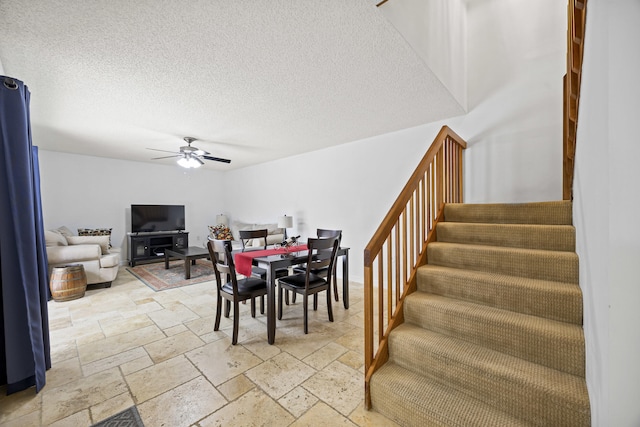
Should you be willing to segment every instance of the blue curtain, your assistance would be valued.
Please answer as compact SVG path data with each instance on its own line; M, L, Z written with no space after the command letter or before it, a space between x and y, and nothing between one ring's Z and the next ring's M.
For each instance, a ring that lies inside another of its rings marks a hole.
M7 395L34 386L39 392L45 384L45 371L51 367L47 304L49 298L47 261L45 248L40 191L40 183L37 147L32 146L29 109L30 93L22 81L0 75L0 297L0 384L7 384Z

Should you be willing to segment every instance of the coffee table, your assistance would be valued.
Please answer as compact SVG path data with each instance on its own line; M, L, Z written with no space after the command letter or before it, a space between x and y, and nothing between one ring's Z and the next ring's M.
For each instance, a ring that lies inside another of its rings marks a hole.
M207 249L200 247L189 247L185 248L177 248L165 249L165 269L169 269L169 260L171 257L185 260L184 266L185 268L185 279L190 279L191 272L190 266L195 264L197 259L207 258L209 257L209 253Z

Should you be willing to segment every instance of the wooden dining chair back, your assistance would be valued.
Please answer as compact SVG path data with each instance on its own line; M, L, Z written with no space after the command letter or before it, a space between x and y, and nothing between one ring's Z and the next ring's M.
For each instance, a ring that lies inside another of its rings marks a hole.
M267 293L267 286L266 281L260 278L250 277L239 279L236 274L232 252L231 241L227 240L215 240L209 239L207 246L213 266L217 285L217 298L216 317L214 327L215 332L219 329L222 307L222 301L225 300L225 317L229 317L231 304L233 307L233 325L232 344L236 345L238 337L239 313L239 302L249 300L251 301L251 315L255 318L255 297L264 297Z
M324 229L318 228L316 234L318 238L334 237L338 237L338 247L340 247L342 235L342 230ZM337 282L337 270L336 272L337 263L334 263L333 270L333 289L335 301L339 301ZM322 268L314 269L313 273L319 275L326 275L328 271L327 267ZM294 267L294 271L298 273L303 272L307 266ZM318 305L317 304L317 297L314 297L314 304Z
M317 294L326 290L327 300L327 307L329 320L333 322L332 304L331 297L331 283L333 275L327 274L325 278L313 272L326 268L328 271L332 271L336 260L339 241L337 237L315 238L309 238L307 242L308 254L305 271L280 278L278 281L279 285L278 292L279 305L278 306L278 319L282 319L283 299L283 290L289 290L297 294L301 294L303 299L304 334L308 334L308 297L314 294L314 310L317 310Z
M342 230L326 229L322 229L318 228L316 234L318 238L327 237L338 237L338 247L340 247L342 236ZM333 287L335 300L339 302L337 283L337 273L336 269L337 267L337 263L334 263L333 272ZM327 274L328 269L323 271L317 271L316 274Z
M242 249L244 252L249 242L252 242L252 247L261 246L259 245L255 245L254 239L258 240L262 239L262 249L267 249L267 243L268 229L260 229L256 230L238 230L240 240L242 245Z

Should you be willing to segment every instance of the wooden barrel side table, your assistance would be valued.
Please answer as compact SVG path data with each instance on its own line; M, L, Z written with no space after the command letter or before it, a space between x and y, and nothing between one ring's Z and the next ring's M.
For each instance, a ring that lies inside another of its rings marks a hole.
M53 267L51 272L50 287L53 299L59 302L72 300L82 298L85 293L87 285L87 280L83 265L79 264L73 264L60 267Z

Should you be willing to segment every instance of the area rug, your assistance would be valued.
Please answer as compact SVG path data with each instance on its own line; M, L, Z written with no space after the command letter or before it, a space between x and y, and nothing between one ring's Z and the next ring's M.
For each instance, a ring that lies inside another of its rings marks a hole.
M191 278L185 280L184 261L180 260L176 260L169 263L169 269L165 269L165 263L161 262L138 265L134 267L127 267L127 270L148 286L155 291L160 291L210 281L215 280L213 268L210 261L204 260L197 260L195 265L191 265Z
M104 420L93 425L92 427L145 427L141 419L136 407L133 406L112 416Z

